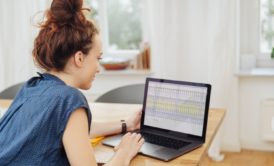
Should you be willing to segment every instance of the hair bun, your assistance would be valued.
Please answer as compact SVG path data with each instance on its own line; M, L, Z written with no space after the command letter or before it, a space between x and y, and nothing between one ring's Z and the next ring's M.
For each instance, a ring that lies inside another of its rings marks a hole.
M48 22L54 23L57 27L61 27L61 26L78 24L82 22L85 18L82 12L82 10L83 0L53 0L53 1L50 8L48 12Z

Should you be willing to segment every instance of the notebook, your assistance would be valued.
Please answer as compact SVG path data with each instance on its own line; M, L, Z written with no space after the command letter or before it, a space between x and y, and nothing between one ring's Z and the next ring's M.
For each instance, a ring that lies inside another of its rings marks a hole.
M199 147L205 142L209 107L210 100L211 84L191 82L153 78L147 78L146 80L144 97L140 131L139 131L146 141L138 153L148 156L159 159L164 161L168 161L173 159ZM102 143L112 147L117 146L120 142L122 135L117 135L104 139Z

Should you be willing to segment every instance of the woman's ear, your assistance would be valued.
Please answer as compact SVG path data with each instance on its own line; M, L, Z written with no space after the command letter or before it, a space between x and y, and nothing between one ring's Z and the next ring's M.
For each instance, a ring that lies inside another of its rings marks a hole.
M85 56L82 51L77 51L74 55L74 61L76 66L78 67L82 67L84 62L84 56Z

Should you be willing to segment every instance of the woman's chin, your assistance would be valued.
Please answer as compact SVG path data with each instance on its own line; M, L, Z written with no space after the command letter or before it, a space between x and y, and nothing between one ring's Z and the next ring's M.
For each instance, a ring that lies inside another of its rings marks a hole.
M89 90L92 86L91 82L90 84L81 86L80 89L85 90Z

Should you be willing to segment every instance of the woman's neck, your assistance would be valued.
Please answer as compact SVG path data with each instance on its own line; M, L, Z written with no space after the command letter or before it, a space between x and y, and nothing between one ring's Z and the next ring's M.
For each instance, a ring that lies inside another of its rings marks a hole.
M57 77L63 81L64 81L66 85L76 88L78 88L78 84L76 83L74 78L72 74L67 73L63 71L60 72L56 71L48 71L48 73Z

